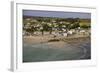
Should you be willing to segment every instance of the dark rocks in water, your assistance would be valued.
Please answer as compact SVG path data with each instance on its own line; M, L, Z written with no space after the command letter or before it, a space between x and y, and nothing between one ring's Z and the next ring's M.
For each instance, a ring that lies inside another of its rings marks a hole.
M48 40L48 42L53 42L60 41L60 39L52 39Z

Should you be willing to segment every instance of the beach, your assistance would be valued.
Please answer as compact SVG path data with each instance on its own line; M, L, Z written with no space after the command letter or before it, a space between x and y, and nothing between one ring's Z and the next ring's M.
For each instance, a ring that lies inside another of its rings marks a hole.
M91 44L90 37L75 37L73 38L74 37L67 38L69 37L65 38L67 37L58 38L60 37L55 38L52 36L24 36L23 39L23 62L34 62L49 61L55 61L70 60L78 60L91 59ZM50 40L55 40L56 38L56 41L52 41Z

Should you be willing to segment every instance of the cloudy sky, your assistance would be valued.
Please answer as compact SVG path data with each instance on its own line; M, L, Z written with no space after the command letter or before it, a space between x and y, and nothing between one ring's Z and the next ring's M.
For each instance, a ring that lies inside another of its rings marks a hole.
M77 12L64 12L58 11L60 12L56 11L46 11L32 10L23 10L23 15L26 16L35 16L48 17L53 17L66 18L89 18L87 19L91 18L91 13L87 13Z

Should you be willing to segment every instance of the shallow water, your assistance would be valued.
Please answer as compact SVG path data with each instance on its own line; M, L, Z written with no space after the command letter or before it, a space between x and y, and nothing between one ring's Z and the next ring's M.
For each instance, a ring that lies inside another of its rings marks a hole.
M77 45L77 43L73 44L69 44L65 42L64 41L65 45L64 43L62 47L57 46L59 47L55 47L51 45L50 45L47 43L33 44L24 43L23 48L23 62L33 62L48 61L54 61L69 60L77 60L90 59L91 57L91 46L90 48L91 44L89 40L86 40L86 41L78 43Z

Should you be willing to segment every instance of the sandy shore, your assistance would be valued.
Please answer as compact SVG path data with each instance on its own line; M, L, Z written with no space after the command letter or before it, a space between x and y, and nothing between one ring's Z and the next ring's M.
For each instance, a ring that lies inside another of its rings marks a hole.
M46 43L50 46L60 48L65 46L67 43L67 45L70 44L68 45L72 44L70 45L75 46L80 45L80 43L84 43L86 41L90 41L90 38L88 37L65 37L67 38L63 37L65 38L60 38L60 40L58 41L48 42L49 40L56 39L51 36L24 36L23 39L23 43L26 44L31 44L29 45L34 44ZM57 39L59 39L58 37Z
M51 40L53 40L58 39L58 40L70 43L73 42L77 42L78 39L78 43L79 42L86 40L90 40L90 37L85 36L71 37L58 37L54 38L53 36L23 36L23 42L25 43L34 44L47 42ZM55 42L56 42L56 41L55 40Z
M23 40L24 43L35 44L46 42L54 37L50 36L25 36L24 35Z

